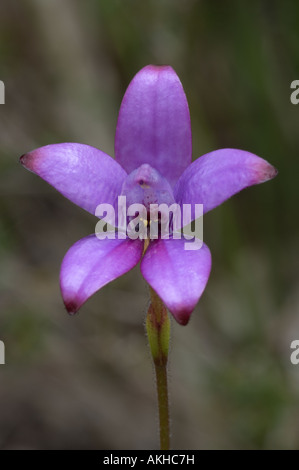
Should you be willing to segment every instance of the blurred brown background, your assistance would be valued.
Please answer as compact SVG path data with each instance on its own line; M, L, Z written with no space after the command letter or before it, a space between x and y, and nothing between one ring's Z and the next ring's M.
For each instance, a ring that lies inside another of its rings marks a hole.
M173 447L182 449L231 448L299 448L299 367L290 363L290 341L299 339L298 240L299 108L290 103L290 82L299 78L299 4L295 1L265 1L123 0L2 0L0 4L0 78L6 86L6 102L0 109L0 336L6 346L6 365L0 366L0 448L69 449L121 449L158 448L155 384L143 325L147 304L147 288L137 268L98 293L72 318L66 314L60 296L58 279L61 260L69 247L77 240L94 231L95 219L65 199L37 177L24 170L17 161L21 154L45 144L70 141L90 144L112 155L117 114L123 93L135 73L148 63L172 65L181 79L188 97L192 121L194 158L214 149L228 146L249 150L266 159L279 169L279 176L269 183L246 190L206 216L204 222L204 237L212 252L213 266L208 286L187 327L181 327L173 322L170 381Z

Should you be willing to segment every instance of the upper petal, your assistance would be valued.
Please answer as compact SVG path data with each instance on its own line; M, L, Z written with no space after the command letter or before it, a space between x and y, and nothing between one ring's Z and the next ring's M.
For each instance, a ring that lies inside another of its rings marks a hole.
M63 298L66 308L69 313L75 313L89 297L106 284L122 275L134 267L139 261L142 254L143 244L139 239L135 240L125 239L126 240L112 239L99 240L94 234L80 240L73 245L66 254L61 265L60 280L60 285Z
M114 204L117 197L120 193L123 182L127 175L123 168L113 159L108 155L101 151L93 147L87 145L72 143L63 143L44 146L22 156L20 160L23 165L29 170L37 174L54 187L66 197L84 209L94 214L97 206L102 203L109 204Z
M209 277L211 266L211 256L209 248L204 244L197 250L185 250L186 239L159 239L151 242L141 262L141 271L144 278L157 293L178 322L183 325L187 324L190 316L204 290Z
M174 191L175 200L180 204L191 204L194 211L194 204L203 204L203 212L205 213L219 205L232 196L246 187L264 182L273 178L277 174L277 170L265 160L253 154L246 151L235 149L220 149L204 155L195 161L187 168L178 181Z
M129 173L146 162L159 171L173 185L191 161L192 150L190 116L187 100L181 82L172 68L168 66L156 66L148 65L138 72L131 82L124 96L119 113L115 139L115 153L116 159L123 167Z

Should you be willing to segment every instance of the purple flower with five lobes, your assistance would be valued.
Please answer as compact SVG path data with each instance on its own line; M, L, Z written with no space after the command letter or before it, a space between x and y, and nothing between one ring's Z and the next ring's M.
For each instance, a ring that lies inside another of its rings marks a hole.
M272 179L277 173L276 169L263 159L246 151L235 149L220 149L204 155L191 163L192 151L190 116L186 97L180 80L171 67L148 65L136 74L124 95L118 118L115 140L115 159L97 149L87 145L72 143L63 143L44 146L22 156L20 160L23 166L41 177L74 203L93 214L99 204L111 204L116 208L119 195L125 195L130 204L139 203L148 208L150 203L166 203L175 202L181 206L185 204L203 204L203 213L206 213L246 187ZM61 266L60 283L63 300L68 312L75 313L87 299L102 287L130 270L141 260L141 272L145 280L156 292L179 323L185 326L205 288L211 271L211 256L209 248L203 243L201 249L189 251L184 249L185 240L161 237L151 241L143 255L144 240L138 239L99 239L93 234L76 242L65 255Z

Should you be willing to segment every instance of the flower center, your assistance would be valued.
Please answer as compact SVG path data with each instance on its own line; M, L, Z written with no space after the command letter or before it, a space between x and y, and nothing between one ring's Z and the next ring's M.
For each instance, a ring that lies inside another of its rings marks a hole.
M175 201L171 187L167 180L156 170L148 164L144 164L128 175L123 185L121 195L126 197L126 203L127 209L134 204L140 204L145 208L143 214L140 218L140 222L144 225L148 233L150 232L150 227L153 221L156 225L156 233L161 235L161 226L165 218L169 219L169 212L165 209L172 205ZM133 219L136 214L133 210L133 214L128 217L128 223ZM136 230L140 228L138 223ZM154 208L155 206L155 212L153 213ZM152 230L154 227L152 224Z
M159 172L153 168L148 164L144 164L128 175L123 185L121 195L126 196L127 206L138 203L144 205L149 213L151 203L152 204L166 204L168 206L175 202L172 190L167 180L161 176Z

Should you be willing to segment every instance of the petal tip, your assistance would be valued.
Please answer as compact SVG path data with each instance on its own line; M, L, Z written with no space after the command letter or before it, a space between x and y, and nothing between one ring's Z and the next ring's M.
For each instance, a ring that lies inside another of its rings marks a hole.
M74 300L68 300L63 302L67 311L71 316L77 313L80 307L80 304Z
M188 306L187 305L181 308L173 307L175 308L169 308L170 313L171 313L177 322L178 323L182 326L186 326L189 322L192 313L196 305Z
M186 314L185 313L178 315L174 315L174 317L178 323L182 326L186 326L189 322L191 313L190 314Z
M279 172L278 171L275 167L272 166L272 173L270 177L271 179L277 176Z
M19 162L24 166L26 166L27 154L23 154L19 159Z
M34 166L35 166L34 162L36 159L37 158L33 157L33 152L31 152L29 153L23 154L19 159L19 161L22 165L24 167L30 171L34 171Z
M262 183L268 181L272 179L278 175L278 170L273 166L263 159L257 166L256 169L256 182L258 183Z
M167 65L164 65L150 64L146 66L141 70L146 70L151 71L157 73L155 72L165 71L174 72L174 70L171 66Z

